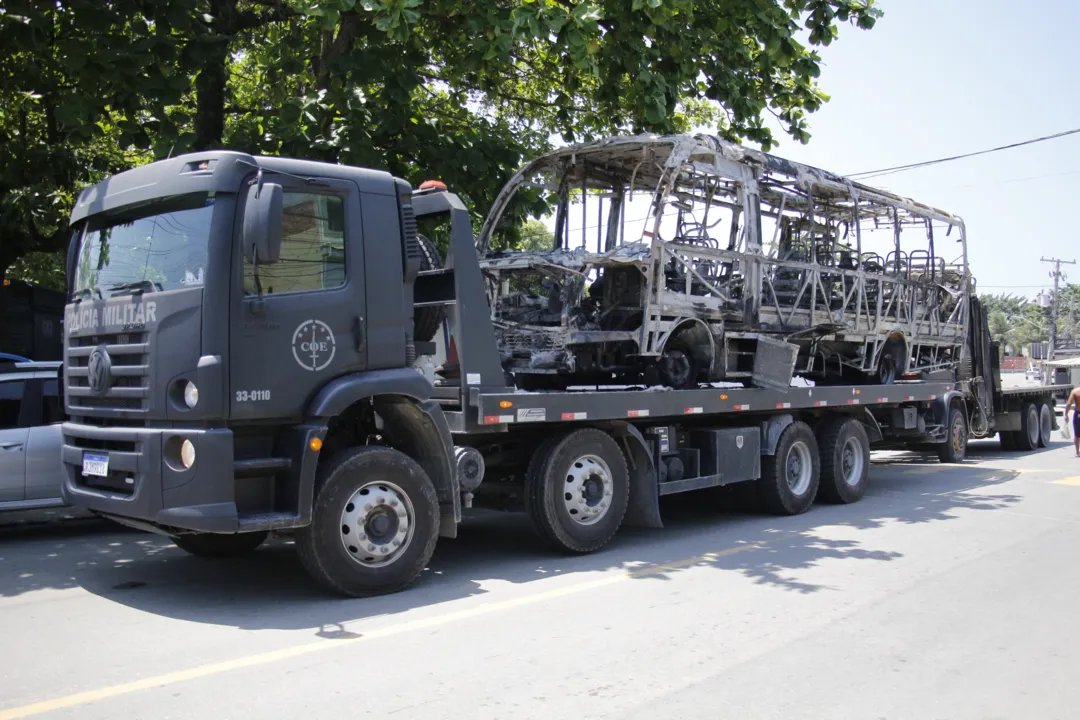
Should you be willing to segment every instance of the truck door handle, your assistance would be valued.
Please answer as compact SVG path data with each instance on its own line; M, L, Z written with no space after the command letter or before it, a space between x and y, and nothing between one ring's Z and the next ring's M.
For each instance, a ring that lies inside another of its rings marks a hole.
M11 442L6 442L4 443L0 443L0 450L17 450L23 447L23 443Z
M356 347L357 352L363 352L365 341L365 320L363 316L356 316L354 323L354 327Z

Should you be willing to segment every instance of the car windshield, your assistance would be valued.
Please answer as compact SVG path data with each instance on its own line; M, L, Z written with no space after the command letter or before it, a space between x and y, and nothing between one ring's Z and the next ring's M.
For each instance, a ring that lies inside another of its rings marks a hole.
M150 291L170 290L202 286L207 261L210 224L213 211L213 197L205 193L158 199L148 204L90 218L80 243L73 292L94 291L104 296L140 290Z

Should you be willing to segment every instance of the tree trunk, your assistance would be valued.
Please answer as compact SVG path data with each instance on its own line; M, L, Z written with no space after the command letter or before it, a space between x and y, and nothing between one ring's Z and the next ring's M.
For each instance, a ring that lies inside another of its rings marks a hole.
M228 78L226 66L230 42L233 38L237 0L211 0L211 14L214 19L207 35L197 41L205 45L207 58L195 79L196 101L196 113L194 123L194 151L221 148L225 126L226 91Z

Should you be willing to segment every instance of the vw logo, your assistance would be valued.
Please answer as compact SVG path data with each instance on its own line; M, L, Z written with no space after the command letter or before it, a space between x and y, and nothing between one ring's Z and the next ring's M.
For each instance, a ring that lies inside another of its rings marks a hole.
M103 346L98 346L92 352L89 358L87 369L88 373L89 386L94 392L101 393L105 392L109 387L111 383L111 359L107 352Z

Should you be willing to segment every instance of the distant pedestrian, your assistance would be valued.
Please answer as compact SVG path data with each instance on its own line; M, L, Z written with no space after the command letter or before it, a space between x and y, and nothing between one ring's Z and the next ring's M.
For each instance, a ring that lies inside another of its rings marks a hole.
M1064 419L1067 423L1069 419L1068 416L1070 408L1075 408L1072 420L1072 429L1075 455L1080 458L1080 387L1076 387L1070 393L1064 411Z

